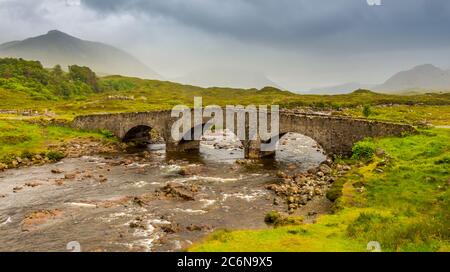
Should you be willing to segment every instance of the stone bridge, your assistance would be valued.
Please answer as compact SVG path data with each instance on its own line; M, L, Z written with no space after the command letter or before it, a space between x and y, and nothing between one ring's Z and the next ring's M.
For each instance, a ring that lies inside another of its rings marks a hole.
M330 155L349 155L355 143L365 138L370 137L399 136L405 133L412 133L416 131L414 127L408 125L334 116L298 113L293 111L286 111L280 110L279 121L279 138L290 132L302 134L313 139ZM174 141L171 136L172 125L178 118L171 117L171 111L150 111L148 112L101 114L80 116L76 117L72 123L73 127L86 130L108 130L116 136L126 142L148 138L150 130L155 129L165 141L167 151L190 151L199 149L200 141L188 140ZM273 154L275 152L260 152L261 141L253 141L241 139L247 159ZM203 124L212 118L203 118ZM248 126L248 118L246 120Z

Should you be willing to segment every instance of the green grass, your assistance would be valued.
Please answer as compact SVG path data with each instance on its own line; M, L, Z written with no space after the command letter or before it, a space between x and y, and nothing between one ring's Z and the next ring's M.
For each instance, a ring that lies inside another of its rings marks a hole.
M413 124L415 125L423 123L430 123L436 126L446 126L450 125L450 106L448 105L435 106L427 105L394 105L392 106L379 106L371 107L371 113L367 119L392 121ZM364 117L363 111L363 107L358 107L354 108L348 108L343 111L343 114L360 118Z
M0 119L0 162L9 164L12 158L17 157L27 157L31 154L47 154L49 145L58 144L71 139L78 138L85 138L104 139L108 138L100 133L75 130L68 127L35 124L24 121L12 120L4 120ZM49 154L53 158L58 158L58 154Z
M383 251L450 251L450 130L434 129L423 131L419 134L398 138L370 139L365 140L363 146L371 146L374 150L381 147L385 152L386 156L382 158L374 157L368 160L364 166L356 167L339 181L338 190L342 191L336 203L337 210L335 214L322 216L316 224L294 226L265 230L250 230L222 231L214 233L201 242L192 246L190 251L365 251L368 241L380 241ZM366 188L361 192L355 190L362 185Z
M44 99L31 95L29 89L0 87L0 109L33 109L41 111L46 109L57 113L60 118L71 119L76 115L109 112L126 112L170 109L174 106L180 104L192 106L194 97L202 96L204 105L268 105L277 104L284 108L312 107L319 110L324 109L345 109L340 114L346 114L362 116L362 109L354 108L368 103L374 106L388 104L434 106L437 113L443 105L446 112L450 112L450 93L444 94L423 94L407 96L380 94L368 91L359 90L350 94L329 96L330 95L300 95L272 88L265 88L261 90L253 89L215 88L203 88L170 82L115 76L99 78L99 85L102 91L87 93L67 99L55 96L50 99ZM383 116L383 111L373 107L374 111L369 118L383 118L393 120L401 120L404 115L412 116L409 112L402 113L398 111L397 116ZM423 112L433 108L418 108L419 112L415 114L414 120L426 117ZM111 96L118 97L134 97L134 100L123 100L111 99ZM430 119L437 115L433 111ZM405 105L403 109L409 108Z

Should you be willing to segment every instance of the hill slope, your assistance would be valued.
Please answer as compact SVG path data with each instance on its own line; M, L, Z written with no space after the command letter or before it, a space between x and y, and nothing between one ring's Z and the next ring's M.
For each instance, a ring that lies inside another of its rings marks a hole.
M400 72L388 79L385 83L380 85L376 87L376 90L392 92L393 91L420 90L441 91L450 90L450 72L441 69L430 64L426 64L424 65L417 66L409 70Z
M334 86L330 86L318 88L315 88L308 92L306 93L308 94L325 95L346 94L353 92L354 90L363 89L370 89L374 86L373 85L367 84L363 84L356 82L350 82L352 83L347 83L339 85Z
M36 37L26 39L22 41L16 41L10 42L0 45L0 56L7 57L18 57L31 60L38 60L46 67L52 67L58 63L65 68L69 65L77 65L88 66L98 73L103 74L118 74L138 77L150 79L157 79L161 78L158 74L146 66L134 57L123 51L114 47L101 43L82 40L64 33L56 30L51 30L47 34Z
M173 79L173 81L203 87L218 87L241 88L249 89L254 88L258 89L269 86L279 88L281 87L269 79L263 74L258 72L235 68L231 69L218 67L214 68L196 70L182 77Z

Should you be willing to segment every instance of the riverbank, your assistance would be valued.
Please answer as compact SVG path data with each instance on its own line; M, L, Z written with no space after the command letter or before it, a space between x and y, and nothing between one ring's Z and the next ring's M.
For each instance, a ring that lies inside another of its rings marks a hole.
M353 168L332 184L330 198L335 199L334 214L321 216L315 223L280 227L269 230L255 230L221 231L212 234L202 242L192 246L189 251L367 251L367 242L376 241L380 243L383 251L450 251L450 130L441 129L423 130L420 134L397 138L389 138L364 141L356 146L353 159L345 160Z
M67 126L38 122L31 120L26 121L22 120L12 120L0 119L0 171L24 166L39 165L56 162L64 158L70 158L96 154L122 152L125 147L116 140L106 133L81 131L73 129Z

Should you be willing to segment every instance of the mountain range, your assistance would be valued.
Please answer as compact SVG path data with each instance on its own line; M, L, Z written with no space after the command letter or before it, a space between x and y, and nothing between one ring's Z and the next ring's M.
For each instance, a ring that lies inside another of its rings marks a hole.
M0 45L0 56L5 57L14 57L32 60L38 60L46 67L52 67L59 63L64 68L74 64L84 66L88 66L99 74L118 74L128 76L140 77L147 79L161 79L161 76L131 55L121 50L109 45L97 42L87 41L74 37L57 30L51 30L47 34L19 41L8 42Z
M367 89L383 93L412 93L416 92L420 93L427 92L446 92L450 91L450 70L445 70L437 67L431 64L425 64L414 67L411 69L399 72L395 74L383 83L378 85L372 84L364 84L356 82L348 83L340 85L313 89L307 92L309 94L343 94L351 92L358 89Z
M408 91L450 91L450 71L441 69L431 64L423 64L415 67L409 70L400 72L391 77L384 83L374 88L374 90L385 92Z
M46 67L52 67L59 63L63 68L75 64L89 67L101 75L108 75L117 74L148 79L163 79L160 75L127 52L109 45L102 43L83 40L57 30L51 30L47 34L19 41L8 42L0 45L0 57L14 57L40 61ZM383 83L378 85L363 84L356 82L322 88L315 88L305 93L312 94L338 94L349 93L357 89L369 89L379 92L389 93L410 92L425 92L450 91L450 70L443 70L431 64L424 64L395 74ZM268 86L282 88L262 73L247 70L234 67L232 68L213 67L208 69L200 69L189 73L184 76L172 79L177 82L205 87L260 88Z

